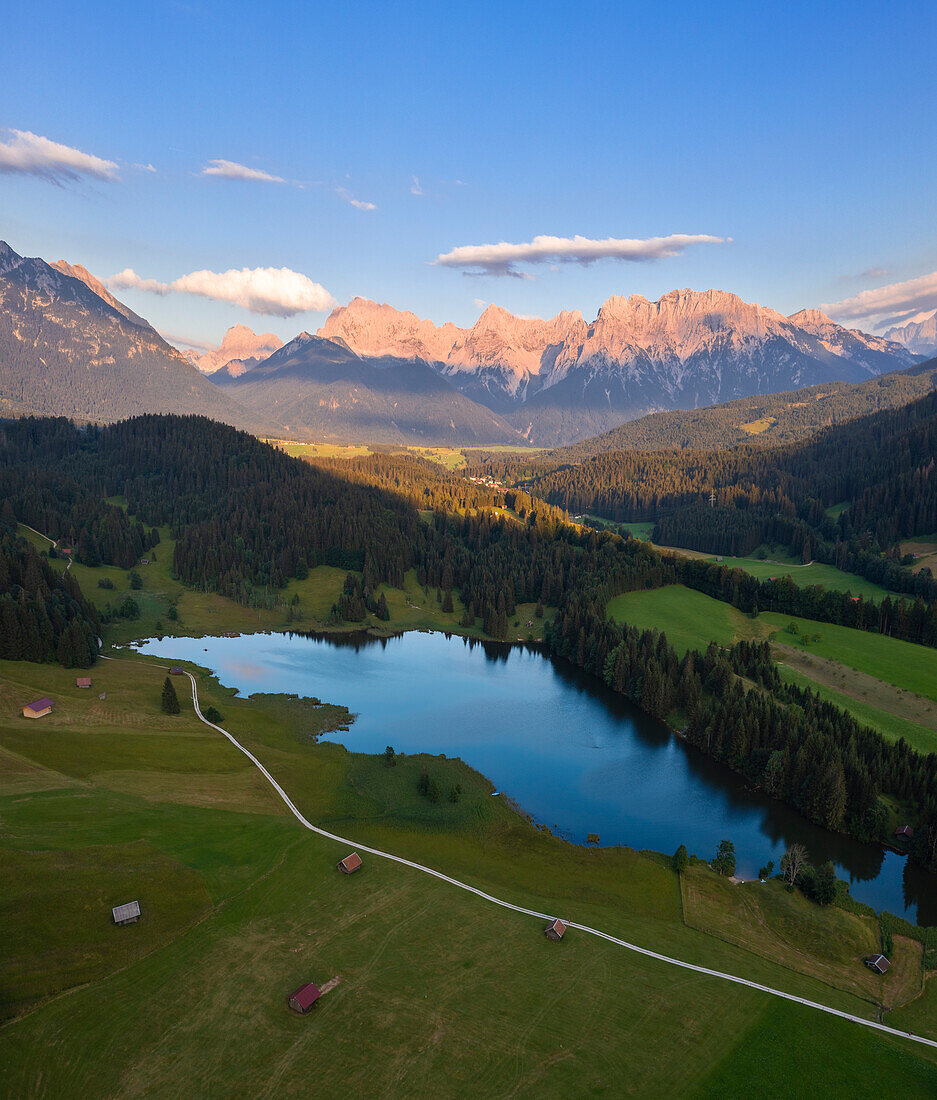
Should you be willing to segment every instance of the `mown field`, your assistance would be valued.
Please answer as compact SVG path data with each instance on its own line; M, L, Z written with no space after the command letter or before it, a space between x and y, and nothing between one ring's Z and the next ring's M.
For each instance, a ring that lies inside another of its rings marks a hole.
M777 657L790 667L782 673L796 683L808 678L816 688L892 740L904 736L922 751L937 751L937 650L864 631L773 613L761 613L755 618L695 590L675 584L661 589L624 594L609 601L608 614L641 629L660 629L679 652L703 649L712 641L726 647L741 639L772 640L778 648ZM792 623L797 633L789 632Z
M241 753L195 719L178 680L183 713L169 717L158 711L163 668L136 657L95 666L92 692L79 691L66 670L11 662L0 664L0 901L3 1026L0 1030L0 1094L12 1096L236 1096L321 1094L383 1096L752 1096L800 1096L819 1087L832 1095L922 1097L937 1093L937 1053L751 990L680 970L573 931L558 945L544 939L540 922L493 906L410 869L369 857L358 875L341 876L334 864L348 849L300 829ZM693 905L688 919L679 880L663 857L626 850L577 848L534 828L491 793L490 783L457 761L438 757L401 758L395 767L315 738L350 719L344 708L276 696L237 699L200 672L200 699L222 711L225 725L268 765L310 819L357 839L426 862L515 902L584 921L654 949L744 976L872 1019L912 989L906 968L875 986L857 958L872 936L861 918L811 905L770 886L753 923L740 893L702 867L692 870ZM302 981L340 981L305 1018L288 1012L284 996ZM459 782L460 801L432 804L416 790L423 766L444 790ZM57 698L55 715L33 723L18 716L19 703L40 693ZM110 905L139 898L142 921L120 929L109 923ZM778 961L786 939L800 944L796 957ZM339 705L333 685L323 685L323 697Z

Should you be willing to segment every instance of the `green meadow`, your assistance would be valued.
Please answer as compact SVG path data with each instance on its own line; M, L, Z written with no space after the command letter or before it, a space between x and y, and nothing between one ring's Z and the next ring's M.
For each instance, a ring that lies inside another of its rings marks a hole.
M937 702L937 650L869 632L775 613L760 613L756 619L721 601L684 586L674 585L665 588L622 594L609 602L608 615L638 628L662 630L680 654L692 649L703 650L712 642L726 647L741 639L769 640L804 657L795 668L784 668L783 675L792 682L807 683L892 740L903 736L922 751L937 751L937 708L930 705ZM850 669L869 677L865 696L857 699L833 685L850 686ZM778 658L789 666L791 660L779 649ZM919 698L902 700L903 693L912 693ZM797 633L788 631L792 623ZM912 713L918 720L907 719Z
M571 930L560 944L545 940L541 921L506 911L409 868L365 855L363 870L345 877L334 866L349 848L303 831L243 755L194 717L182 678L176 680L183 713L169 717L158 710L163 667L137 657L95 665L91 692L75 688L73 674L57 667L0 663L0 895L2 1002L0 1093L11 1096L136 1096L306 1094L390 1096L750 1095L754 1078L767 1096L798 1096L819 1086L837 1095L923 1097L937 1092L936 1052L751 990L666 965ZM323 705L282 695L239 699L199 671L200 700L221 710L225 725L269 767L310 819L344 835L427 863L516 903L583 921L675 957L725 970L872 1019L920 991L919 945L902 947L907 964L879 980L860 963L876 934L870 918L818 908L772 884L760 893L733 887L703 866L692 867L682 884L664 857L624 849L578 848L528 824L463 763L441 757L400 757L394 767L316 737L351 720L337 698ZM287 1010L285 996L303 981L339 981L304 1018ZM19 703L42 692L58 700L54 715L32 723L18 715ZM444 791L459 783L461 799L431 804L416 788L423 767ZM116 928L109 907L137 898L144 914L137 924Z

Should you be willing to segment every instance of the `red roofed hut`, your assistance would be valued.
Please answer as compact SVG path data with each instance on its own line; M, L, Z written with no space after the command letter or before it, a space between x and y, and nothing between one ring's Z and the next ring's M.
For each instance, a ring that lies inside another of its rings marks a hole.
M913 839L914 833L913 827L906 824L896 828L894 833L895 837L909 840Z
M546 937L557 942L562 939L566 930L566 925L561 919L557 918L545 929L545 933Z
M888 959L883 954L876 954L866 958L865 961L867 966L874 971L880 974L885 974L889 968L890 964Z
M76 686L79 688L86 688L86 689L91 687L92 681L90 677L78 676L80 677L76 677Z
M24 717L36 719L52 712L55 702L48 697L36 700L31 703L24 706L22 712Z
M299 1014L305 1014L321 996L319 988L313 983L306 983L291 993L287 999L288 1006Z
M346 874L350 874L358 870L362 865L362 861L357 852L353 852L340 861L337 865L340 870Z

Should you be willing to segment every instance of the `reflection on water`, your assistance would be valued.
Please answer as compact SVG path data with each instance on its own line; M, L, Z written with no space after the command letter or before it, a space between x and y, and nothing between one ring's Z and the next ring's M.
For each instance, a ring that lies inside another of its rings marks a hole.
M363 634L326 636L292 634L152 641L139 646L143 652L205 664L242 693L284 691L344 704L358 716L348 732L329 735L354 750L375 753L391 743L399 752L424 752L462 757L543 824L578 842L597 832L603 843L673 852L681 842L701 857L710 858L723 838L732 839L738 854L738 874L750 878L771 858L777 865L788 843L802 842L817 865L831 858L857 899L925 923L937 923L937 878L909 865L896 853L818 828L789 808L747 787L741 778L705 756L573 666L545 658L536 648L474 641L439 634L413 633L379 640Z

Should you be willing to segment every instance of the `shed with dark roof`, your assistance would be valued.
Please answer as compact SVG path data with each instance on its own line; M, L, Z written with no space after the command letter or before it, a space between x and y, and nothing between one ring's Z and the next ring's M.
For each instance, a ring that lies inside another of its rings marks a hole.
M913 839L914 833L913 827L906 824L896 828L894 833L895 837L909 840Z
M362 860L356 851L341 859L337 865L342 872L348 874L355 872L362 866Z
M313 983L306 983L291 993L287 999L288 1007L301 1014L306 1013L321 996L321 990Z
M883 955L879 953L866 958L865 961L868 967L880 974L885 974L889 968L890 964L888 959Z

